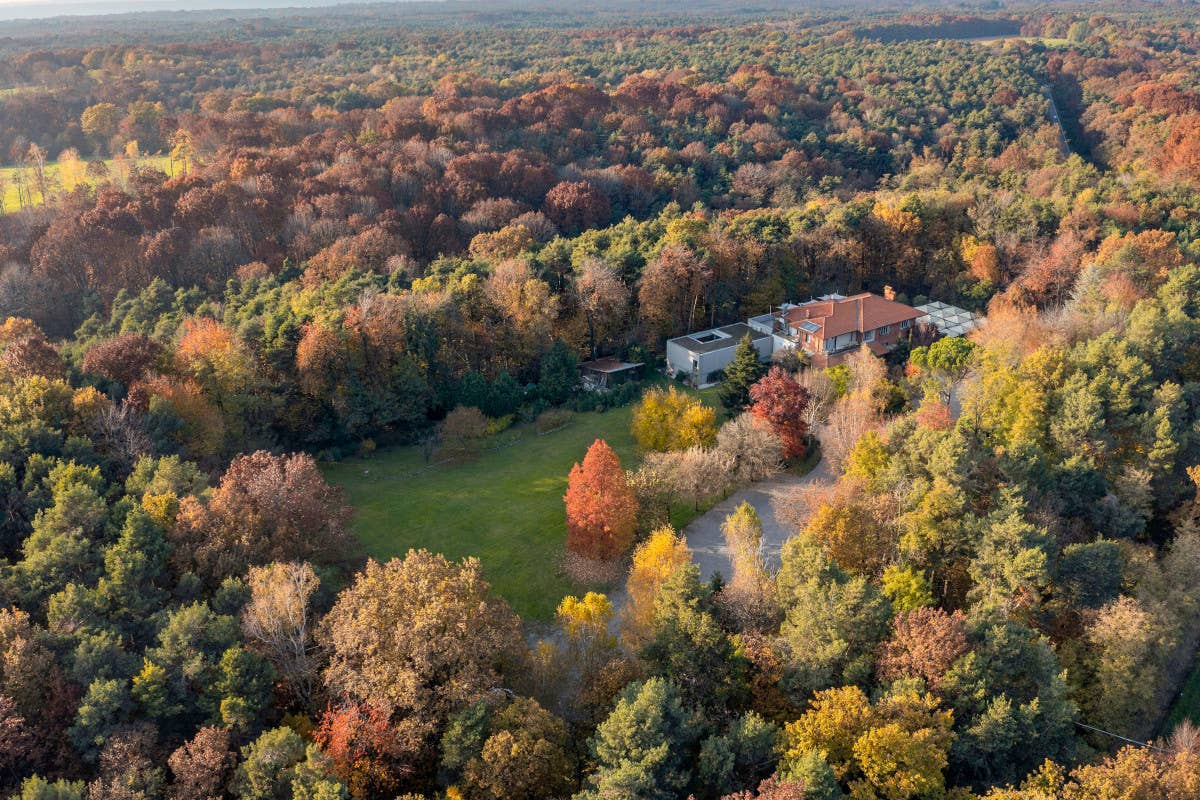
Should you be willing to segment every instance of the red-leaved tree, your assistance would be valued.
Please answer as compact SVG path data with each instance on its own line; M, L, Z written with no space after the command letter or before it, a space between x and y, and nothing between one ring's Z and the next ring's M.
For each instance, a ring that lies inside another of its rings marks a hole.
M774 365L768 373L750 388L751 405L749 409L753 415L769 423L784 445L784 455L788 458L802 457L806 450L805 438L808 432L808 425L805 419L805 411L809 402L809 393L786 370Z
M348 699L340 705L329 707L323 715L319 726L312 736L330 761L331 771L348 785L352 797L394 796L399 792L404 780L412 771L411 761L417 754L406 748L404 740L389 723L387 715L373 706Z
M570 473L565 499L567 518L567 548L576 554L595 559L612 559L620 556L631 546L636 528L638 508L637 498L627 482L618 456L604 440L598 438L589 448L582 463L575 464Z

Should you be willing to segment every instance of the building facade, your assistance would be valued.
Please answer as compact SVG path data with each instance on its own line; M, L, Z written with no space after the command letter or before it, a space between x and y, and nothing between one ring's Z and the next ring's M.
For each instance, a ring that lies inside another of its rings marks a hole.
M669 339L666 344L666 357L668 374L674 377L683 374L690 384L698 388L710 385L719 381L719 373L732 361L738 344L748 333L751 337L753 345L761 360L769 360L774 350L773 339L770 334L743 323L736 323Z

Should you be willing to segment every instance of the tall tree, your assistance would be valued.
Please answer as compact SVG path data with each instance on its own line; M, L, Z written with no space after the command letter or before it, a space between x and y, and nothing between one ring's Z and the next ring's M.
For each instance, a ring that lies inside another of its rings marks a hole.
M633 683L626 688L613 711L598 728L588 747L598 767L589 778L590 787L580 795L581 800L672 800L682 795L692 779L691 770L698 731L691 715L683 709L679 688L664 678L652 678L642 683Z
M751 336L748 332L737 345L733 359L727 367L718 394L721 404L729 415L735 416L745 410L751 401L751 388L766 374L766 367L762 364Z
M570 472L565 498L567 522L567 548L573 552L588 558L609 560L621 557L630 547L637 527L638 507L637 497L629 486L618 456L604 440L597 438L589 448L582 463L577 463Z
M328 691L367 703L389 716L404 747L416 757L442 728L453 710L502 685L499 666L519 649L518 620L504 603L493 598L476 559L455 563L421 549L382 565L372 560L341 595L323 622L320 639L330 656L324 679Z

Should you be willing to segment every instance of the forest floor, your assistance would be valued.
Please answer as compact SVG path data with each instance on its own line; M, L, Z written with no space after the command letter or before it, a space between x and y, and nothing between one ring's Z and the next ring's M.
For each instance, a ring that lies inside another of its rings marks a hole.
M572 582L561 567L565 529L564 497L569 471L597 437L607 441L628 469L637 466L640 456L630 431L632 406L600 412L576 413L566 427L540 436L531 425L519 425L492 438L482 453L468 461L426 464L417 446L388 448L364 458L352 458L323 466L327 479L343 488L355 512L351 525L368 555L381 560L404 555L409 549L424 548L452 559L477 556L491 585L525 620L549 621L563 596L593 589ZM705 510L681 504L672 511L672 522L680 529ZM699 393L708 404L716 405L713 389Z

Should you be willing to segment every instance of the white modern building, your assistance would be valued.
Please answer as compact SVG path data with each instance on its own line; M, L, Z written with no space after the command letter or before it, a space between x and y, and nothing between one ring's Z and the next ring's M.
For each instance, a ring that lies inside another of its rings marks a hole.
M701 388L719 382L719 376L713 374L724 369L733 359L739 342L749 333L760 360L767 361L774 351L773 338L769 333L754 328L744 323L735 323L670 339L666 344L666 357L668 373L672 376L684 374L692 385Z

